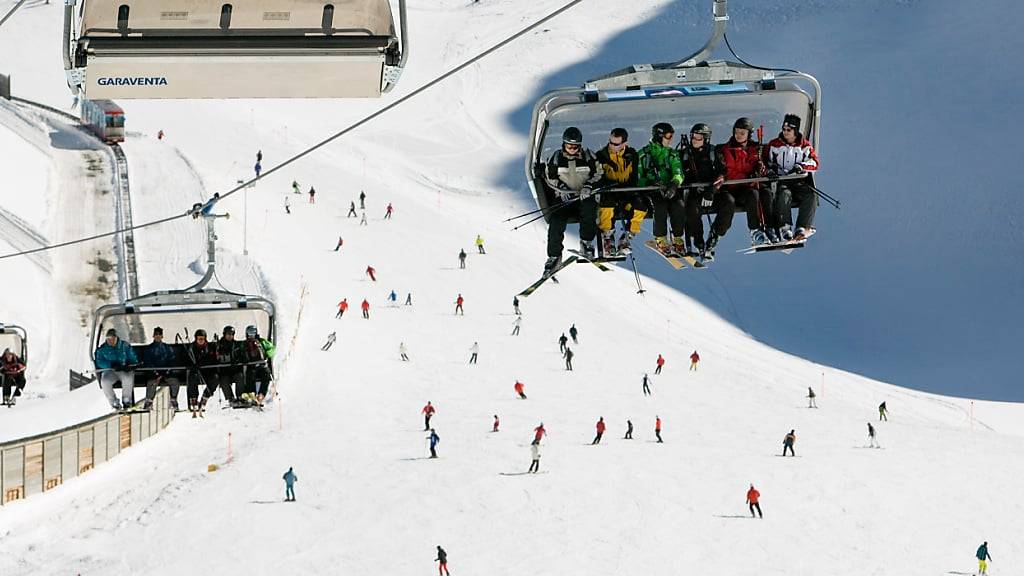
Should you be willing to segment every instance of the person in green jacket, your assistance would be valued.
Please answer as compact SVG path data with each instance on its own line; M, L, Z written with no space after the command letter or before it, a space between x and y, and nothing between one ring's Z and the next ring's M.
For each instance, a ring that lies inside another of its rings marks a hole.
M255 403L261 406L268 391L270 383L273 379L271 371L271 361L276 351L275 345L270 341L259 336L257 327L253 325L248 325L245 331L245 340L243 344L246 366L246 381L245 394L255 394Z
M979 574L983 575L987 574L987 562L992 560L991 556L989 555L986 541L977 549L976 556L979 562Z
M685 221L685 192L679 188L683 182L682 164L677 150L672 147L674 129L671 124L661 122L653 125L651 141L639 151L637 178L637 184L642 187L655 186L660 189L651 194L654 210L654 235L658 250L665 254L670 254L674 251L673 246L678 245L678 253L685 253L684 225ZM668 224L671 220L672 245L667 241Z

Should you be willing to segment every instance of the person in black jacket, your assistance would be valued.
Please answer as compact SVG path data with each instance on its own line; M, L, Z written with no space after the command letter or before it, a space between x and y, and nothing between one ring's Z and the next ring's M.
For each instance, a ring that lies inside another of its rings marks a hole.
M188 373L187 391L189 410L193 412L204 407L209 397L213 395L218 384L217 368L203 368L217 363L217 353L214 345L208 341L206 331L202 329L196 329L193 341L186 346L186 354L190 369ZM199 385L205 386L202 402L199 401Z
M712 208L715 196L714 188L710 184L716 180L718 173L714 151L711 141L712 130L707 124L697 123L690 129L688 142L680 141L680 156L685 182L700 183L708 183L708 186L700 186L689 190L684 204L687 253L692 255L694 247L704 258L713 259L714 251L713 246L709 253L705 251L704 230L701 218L701 207Z
M153 329L152 342L142 350L142 365L147 368L162 368L181 367L183 363L174 348L163 341L163 329L158 326ZM166 370L151 371L147 386L144 409L150 409L156 393L157 386L167 384L170 388L170 404L173 409L178 410L178 395L181 383L182 371Z
M219 384L225 399L234 405L237 399L244 391L243 369L241 365L244 361L244 352L240 342L235 340L235 328L229 325L224 327L221 337L216 346L218 364L227 365L219 367L218 372ZM232 390L232 385L236 386L237 396Z
M449 576L447 565L447 555L444 549L439 545L437 547L437 556L435 559L435 561L439 562L439 576L443 574L446 576Z
M594 257L594 247L593 242L597 232L597 202L593 194L593 188L602 178L602 168L592 152L584 147L582 131L575 127L570 127L564 130L561 147L552 154L544 169L545 182L555 196L555 208L548 213L548 227L547 260L545 264L545 274L551 274L561 262L565 229L570 218L578 215L580 226L580 252L588 257Z

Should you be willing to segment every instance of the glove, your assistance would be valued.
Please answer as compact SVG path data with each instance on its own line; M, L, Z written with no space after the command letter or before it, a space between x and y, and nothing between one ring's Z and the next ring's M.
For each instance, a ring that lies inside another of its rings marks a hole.
M591 186L585 185L579 192L580 200L584 200L590 197L593 193Z
M673 198L676 194L677 190L677 185L673 182L674 183L665 184L661 185L659 191L663 198L669 200Z
M556 194L559 200L563 202L570 200L574 195L573 191L568 190L556 189Z
M711 208L713 204L714 198L714 191L709 189L703 189L703 192L701 196L701 206L704 208Z
M793 169L792 172L796 174L801 174L805 172L804 167L800 164L796 164Z
M715 180L713 184L714 188L717 189L721 187L723 182L725 181L725 177L721 175L720 174Z
M779 179L779 175L773 169L766 174L767 179L771 182L777 182Z
M112 362L111 365L111 369L118 371L122 370L125 366L120 362Z

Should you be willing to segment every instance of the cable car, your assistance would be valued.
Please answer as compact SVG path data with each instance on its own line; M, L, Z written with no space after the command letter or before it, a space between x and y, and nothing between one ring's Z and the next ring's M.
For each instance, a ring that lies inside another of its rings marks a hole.
M0 323L0 352L8 348L20 358L21 362L27 365L28 361L28 354L27 333L21 326Z
M735 119L745 116L762 125L766 136L779 132L784 114L800 115L805 135L820 153L821 86L813 76L797 71L762 68L736 62L708 59L719 40L724 36L727 22L727 0L714 0L715 31L703 48L691 56L675 63L635 65L589 81L580 87L554 90L543 95L534 107L531 124L529 150L525 163L525 174L535 200L547 219L548 207L559 202L544 180L544 166L551 154L561 146L562 132L571 125L583 131L585 147L595 150L604 145L611 128L622 127L629 131L633 146L638 149L649 141L652 126L659 122L670 122L678 135L684 135L694 123L703 122L711 126L715 143L729 139Z
M67 81L73 92L89 99L120 98L322 98L377 97L395 87L408 56L405 0L398 0L401 38L397 34L389 0L346 0L337 3L311 0L246 0L230 3L201 0L65 0L63 51Z
M110 144L124 141L124 126L125 118L123 110L115 103L109 100L94 100L82 99L80 121L106 143Z

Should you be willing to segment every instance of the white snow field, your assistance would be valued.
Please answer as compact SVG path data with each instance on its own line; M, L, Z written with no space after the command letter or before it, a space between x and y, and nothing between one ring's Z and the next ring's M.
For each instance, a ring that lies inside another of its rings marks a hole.
M446 548L454 574L722 574L759 575L972 574L974 549L986 539L994 556L990 574L1016 574L1024 564L1022 505L1013 495L1024 475L1024 412L1019 405L945 397L894 386L797 358L762 344L689 296L649 276L639 297L631 270L575 266L522 302L522 334L513 337L512 295L539 276L543 258L543 226L512 232L500 221L533 207L506 168L522 160L524 127L506 121L545 88L544 74L594 55L605 40L674 8L675 2L650 2L624 13L617 2L593 0L333 145L261 181L256 190L223 201L232 218L219 227L218 275L228 288L270 295L278 303L278 401L262 413L211 408L203 420L179 416L166 431L54 490L0 507L0 574L327 574L371 571L398 576L433 574L435 545ZM128 154L136 223L180 211L249 175L258 148L267 168L383 104L377 101L182 102L121 102L128 115ZM409 14L420 31L399 97L559 5L555 2L412 2ZM68 104L54 48L60 4L26 7L0 31L1 68L14 71L16 93L62 107ZM136 232L141 290L179 288L194 282L205 263L201 224L187 219ZM88 233L56 219L67 212L8 201L10 182L39 192L60 187L63 165L24 137L0 136L21 176L4 175L3 207L42 227L51 242ZM87 366L87 333L81 326L44 329L77 313L53 306L68 284L49 283L33 260L0 261L4 274L24 273L56 295L21 311L58 348L78 350L60 362L64 369ZM57 403L98 390L26 400L11 413L33 410L72 417ZM532 428L542 421L550 434L543 444L540 475L511 475L528 469ZM565 370L556 339L574 323L581 332L572 373ZM419 409L433 402L440 459L429 460ZM700 25L678 20L688 39L678 53L700 44L709 23L702 7ZM751 521L743 500L750 482L760 490L765 519ZM367 192L368 226L344 215L361 189ZM109 227L112 210L93 206L79 210L98 231ZM296 503L284 503L282 475L291 465L299 478ZM17 437L32 424L2 413L3 438ZM798 436L795 458L780 458L782 437L792 428ZM290 192L292 179L318 190L316 205ZM883 449L867 449L866 422L875 422ZM599 416L610 426L600 446L589 445ZM881 4L840 4L864 18ZM687 357L696 348L703 358L697 372L688 371ZM654 417L662 417L664 445L653 442ZM817 390L819 409L806 409L806 387ZM643 373L651 373L653 397L640 395ZM891 421L877 423L877 404L887 401ZM515 379L525 382L528 401L513 397ZM335 320L335 304L346 296L352 308ZM452 314L458 293L466 298L464 317ZM739 268L741 259L729 255L714 266ZM657 354L668 359L663 375L653 376ZM633 441L621 440L627 418L636 428ZM358 316L363 297L372 303L369 321ZM64 373L56 369L50 389L65 388ZM339 335L333 349L319 351L330 331ZM479 364L467 365L474 341L480 344ZM477 233L486 239L486 256L472 246ZM4 303L21 296L5 281ZM468 251L467 270L458 269L458 250ZM899 9L925 12L930 6L909 2ZM382 219L388 201L396 206L393 220ZM410 363L398 359L401 342L408 346ZM737 2L731 10L739 15L754 2ZM501 432L490 433L494 414L501 417ZM377 269L376 283L363 274L369 264ZM50 259L78 258L57 250Z

